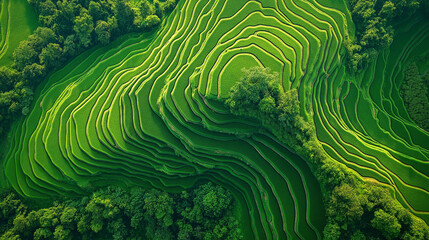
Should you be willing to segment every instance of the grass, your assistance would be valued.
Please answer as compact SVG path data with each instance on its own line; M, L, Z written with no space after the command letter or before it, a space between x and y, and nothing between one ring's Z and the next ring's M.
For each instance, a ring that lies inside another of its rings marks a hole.
M20 41L26 40L29 35L38 27L38 21L37 16L33 9L30 5L26 0L1 0L0 25L1 34L0 41L0 66L10 65L13 61L13 50L19 46Z

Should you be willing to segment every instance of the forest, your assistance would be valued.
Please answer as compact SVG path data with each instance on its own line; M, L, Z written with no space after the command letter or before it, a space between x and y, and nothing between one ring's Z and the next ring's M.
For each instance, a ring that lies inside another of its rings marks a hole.
M7 192L1 193L0 212L0 239L54 239L58 240L77 239L142 239L145 235L145 239L176 239L180 240L193 239L242 239L237 220L233 214L234 202L230 192L219 186L209 182L196 188L173 194L153 189L145 190L141 188L125 189L118 187L108 187L94 191L91 195L78 198L63 199L63 201L47 202L43 204L50 206L36 209L32 209L30 205L42 205L33 203L27 203L14 193Z

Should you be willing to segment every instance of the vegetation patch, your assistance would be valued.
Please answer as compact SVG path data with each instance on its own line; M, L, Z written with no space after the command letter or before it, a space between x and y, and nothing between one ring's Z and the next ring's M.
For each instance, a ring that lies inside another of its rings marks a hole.
M144 190L140 188L134 188L127 191L119 187L108 187L97 190L88 197L69 199L54 202L48 207L37 209L33 209L14 193L2 193L0 207L0 239L121 239L176 239L180 240L197 239L242 239L238 222L233 214L235 204L230 192L219 186L208 183L195 188L175 194L173 194L157 190Z
M429 88L428 90L429 82L429 72L424 73L426 74L421 75L416 64L412 62L405 71L404 81L401 86L401 95L404 100L405 105L410 116L418 125L427 131L429 131Z

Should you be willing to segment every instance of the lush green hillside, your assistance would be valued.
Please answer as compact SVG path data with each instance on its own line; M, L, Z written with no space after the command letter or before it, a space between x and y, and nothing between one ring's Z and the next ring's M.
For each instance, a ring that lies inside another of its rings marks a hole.
M390 48L382 52L376 60L368 68L365 72L355 78L347 77L343 69L328 75L322 75L315 85L313 97L314 108L314 116L318 137L324 148L329 155L358 172L361 176L384 184L393 190L397 199L415 214L428 222L429 218L428 206L429 196L428 177L429 133L418 127L409 117L399 94L400 85L404 78L404 71L407 65L414 57L427 54L429 44L428 19L420 15L416 15L412 20L402 23L397 27L398 31L395 39Z
M152 35L126 35L104 47L98 47L82 54L48 78L38 90L36 100L28 117L13 126L9 153L3 167L10 185L21 195L35 198L82 193L91 187L111 184L152 187L174 192L188 188L202 180L209 180L228 188L237 200L245 239L320 239L325 222L321 188L306 160L295 154L255 120L235 117L219 100L228 97L230 89L242 74L241 69L256 66L268 67L278 73L284 90L297 89L301 116L315 124L317 137L328 155L356 171L365 179L381 183L391 188L397 199L414 213L429 223L428 186L429 134L414 124L407 113L398 92L405 67L412 58L428 51L429 21L420 15L398 26L399 34L390 48L386 50L359 76L350 76L346 71L344 42L352 24L345 5L336 0L306 1L251 1L243 0L211 1L181 0L171 15L163 22L161 30Z
M38 21L37 16L34 11L32 7L28 4L26 0L2 0L0 3L0 30L1 34L0 39L0 66L8 65L13 62L12 55L15 48L19 45L20 41L24 40L36 29L38 25Z

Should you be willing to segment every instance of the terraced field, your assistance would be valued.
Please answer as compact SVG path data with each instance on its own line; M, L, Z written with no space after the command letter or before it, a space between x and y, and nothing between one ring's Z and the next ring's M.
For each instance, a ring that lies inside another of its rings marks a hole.
M309 119L314 118L317 128L317 134L327 153L367 177L391 186L402 203L424 218L429 207L422 204L428 199L427 186L428 134L411 123L397 92L404 64L420 44L427 44L428 31L418 19L403 28L412 33L414 25L422 28L410 39L398 39L391 51L386 51L365 74L356 79L344 76L342 43L349 23L345 6L337 1L295 1L291 0L253 1L242 0L214 1L182 0L163 25L162 30L153 35L125 36L106 47L95 49L85 53L51 76L38 91L38 97L29 116L19 124L15 125L12 145L4 166L6 175L11 185L22 195L39 198L58 195L71 195L82 192L84 187L110 184L141 185L179 192L199 181L210 180L229 188L238 201L246 239L320 239L325 219L320 187L305 160L296 155L253 120L234 118L217 99L227 97L230 87L241 77L241 67L263 66L279 72L284 89L298 88L303 114Z
M427 18L417 15L413 20L399 25L395 40L389 49L383 52L371 66L362 75L355 79L347 79L343 69L319 77L315 84L313 98L314 116L318 137L327 153L334 158L350 167L369 180L378 182L390 187L400 202L418 216L429 222L429 153L429 133L418 127L409 117L399 94L400 85L404 77L404 71L408 63L416 56L428 54L429 46L429 22Z
M37 16L31 6L27 2L26 0L1 0L0 3L0 66L9 65L12 61L12 55L15 48L19 46L19 42L26 39L38 26L38 21Z

